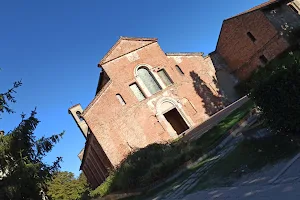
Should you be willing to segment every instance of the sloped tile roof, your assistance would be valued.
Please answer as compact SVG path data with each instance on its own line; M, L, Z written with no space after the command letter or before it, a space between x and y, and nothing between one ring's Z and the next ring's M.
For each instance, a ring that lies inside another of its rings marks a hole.
M266 2L265 2L250 9L236 15L227 19L226 20L234 18L242 15L245 14L258 10L273 4L278 2L285 1L283 0L270 0Z

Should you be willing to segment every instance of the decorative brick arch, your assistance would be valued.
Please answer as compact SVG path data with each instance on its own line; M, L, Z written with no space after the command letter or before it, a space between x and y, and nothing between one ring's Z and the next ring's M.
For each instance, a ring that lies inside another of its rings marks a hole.
M148 68L152 73L153 67L148 64L146 64L142 63L142 64L137 65L134 70L134 77L138 78L136 77L138 77L138 73L137 72L139 68L144 67Z
M163 114L168 111L170 110L164 110L163 108L163 104L169 103L167 104L172 104L173 107L171 108L177 107L175 108L179 107L177 108L181 107L181 106L180 102L175 100L174 98L170 97L164 97L160 98L157 102L156 105L157 116L159 114Z
M162 126L166 127L167 132L174 138L178 137L177 133L175 132L173 128L167 120L164 115L164 114L173 109L176 108L179 113L186 123L190 129L193 125L193 123L187 115L183 109L183 107L179 100L175 100L174 98L170 97L163 97L157 101L156 106L156 116L162 125Z

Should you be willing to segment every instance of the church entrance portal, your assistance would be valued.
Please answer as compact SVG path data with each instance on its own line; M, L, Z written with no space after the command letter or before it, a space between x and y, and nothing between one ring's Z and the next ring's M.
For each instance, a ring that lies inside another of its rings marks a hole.
M184 119L183 119L181 115L176 108L173 108L173 109L164 114L164 115L166 119L171 125L175 131L176 131L178 135L185 131L189 128L187 124Z

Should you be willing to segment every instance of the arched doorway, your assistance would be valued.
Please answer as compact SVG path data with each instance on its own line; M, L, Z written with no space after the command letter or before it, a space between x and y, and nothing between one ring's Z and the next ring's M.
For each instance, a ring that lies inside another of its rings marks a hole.
M166 125L167 129L168 132L175 137L181 134L187 130L192 126L182 108L181 104L172 98L168 97L163 97L165 98L160 99L157 104L157 117L161 119L162 122Z
M172 127L176 132L179 135L185 131L189 129L189 127L181 115L176 108L174 108L169 111L163 114L166 119L170 124Z

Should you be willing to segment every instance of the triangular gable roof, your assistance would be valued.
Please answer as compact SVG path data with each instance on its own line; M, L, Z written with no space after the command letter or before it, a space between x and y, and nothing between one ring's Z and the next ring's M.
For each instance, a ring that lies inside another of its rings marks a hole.
M157 38L138 38L124 37L120 37L120 38L115 44L102 59L99 64L100 66L106 63L122 56L126 54L134 51L152 43L157 42Z

